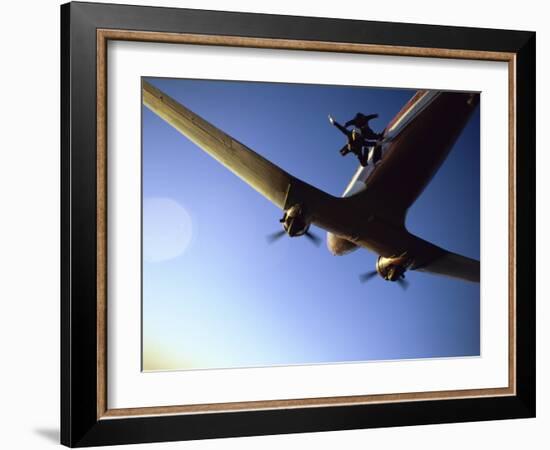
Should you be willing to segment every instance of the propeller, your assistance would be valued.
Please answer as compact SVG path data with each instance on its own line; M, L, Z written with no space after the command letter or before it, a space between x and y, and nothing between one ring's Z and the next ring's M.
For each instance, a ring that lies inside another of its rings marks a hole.
M304 235L316 246L317 246L318 248L321 243L321 238L320 238L316 235L310 231L308 231L310 230L306 231Z
M379 273L375 270L373 270L368 272L364 273L359 276L361 282L364 283L368 281L377 275ZM394 281L404 290L406 290L409 286L409 282L405 278L403 274L402 277Z
M408 290L407 289L409 286L409 282L404 277L400 278L397 280L396 281L400 287L404 290Z
M373 270L368 272L367 272L360 275L360 277L359 277L361 282L364 283L368 281L377 275L379 273L375 270Z
M321 242L321 239L309 230L310 224L307 216L304 212L304 207L298 203L285 210L283 217L279 221L283 226L283 230L275 232L267 236L267 241L271 244L278 240L287 233L291 237L295 237L305 235L314 245L319 246Z
M287 233L283 230L281 230L270 234L266 237L267 241L271 244L278 240L286 234Z
M280 230L270 234L266 236L266 239L270 245L277 241L281 238L286 234L287 234L284 230ZM310 231L309 230L304 233L304 234L309 240L311 242L317 247L321 244L322 240L316 235Z

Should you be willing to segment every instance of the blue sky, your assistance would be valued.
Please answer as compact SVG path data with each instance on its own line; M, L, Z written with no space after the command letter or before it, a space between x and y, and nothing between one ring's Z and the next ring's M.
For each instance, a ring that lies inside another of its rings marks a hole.
M480 313L479 285L418 272L409 273L410 288L406 291L377 277L366 284L359 283L358 275L374 268L376 255L362 249L344 256L332 256L325 246L325 231L311 227L324 241L318 248L305 239L285 237L269 246L265 235L280 229L281 211L149 110L143 106L143 361L145 370L245 367L480 355ZM338 152L344 143L344 137L327 122L328 113L343 122L359 112L380 114L370 125L380 132L415 92L411 90L309 85L148 78L148 81L221 129L292 174L332 194L341 195L358 166L353 154L343 158ZM406 225L411 232L449 250L479 259L480 194L479 113L478 107L437 175L409 211Z

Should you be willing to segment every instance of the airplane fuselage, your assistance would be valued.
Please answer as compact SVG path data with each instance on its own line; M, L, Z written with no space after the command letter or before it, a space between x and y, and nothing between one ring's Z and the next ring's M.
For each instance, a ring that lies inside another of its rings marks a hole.
M441 92L435 91L418 91L389 124L385 131L382 146L382 159L375 165L370 163L365 167L360 166L345 190L343 196L351 201L360 196L360 208L355 219L356 233L352 232L345 235L328 233L327 245L332 254L341 255L360 247L364 247L384 257L399 255L405 252L414 255L419 238L410 234L405 227L405 212L428 184L447 156L479 101L479 95L474 93ZM423 251L427 242L422 240ZM388 203L388 197L396 200Z

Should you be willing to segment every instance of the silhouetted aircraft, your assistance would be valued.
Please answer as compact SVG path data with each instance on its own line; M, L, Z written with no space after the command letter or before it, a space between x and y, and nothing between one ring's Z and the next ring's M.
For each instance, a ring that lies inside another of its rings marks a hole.
M447 156L479 102L479 94L436 91L418 91L405 105L387 126L381 141L381 157L376 165L360 166L341 197L335 197L293 176L214 126L152 85L143 81L143 103L150 109L261 194L285 212L281 221L283 229L269 237L272 242L285 234L291 237L305 236L318 245L319 239L309 231L311 223L327 231L327 246L334 255L342 255L362 246L379 255L375 270L360 275L364 282L377 274L386 280L397 282L406 288L405 271L416 270L448 276L472 282L479 282L480 274L479 261L445 250L408 232L405 225L407 211L430 181Z

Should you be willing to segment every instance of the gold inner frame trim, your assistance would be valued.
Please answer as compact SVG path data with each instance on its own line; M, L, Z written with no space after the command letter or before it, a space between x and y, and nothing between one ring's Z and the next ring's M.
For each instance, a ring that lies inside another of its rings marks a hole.
M516 138L516 53L436 48L429 48L318 41L306 41L229 36L169 33L106 29L97 29L97 227L97 419L113 419L125 417L207 413L336 406L413 401L508 396L516 395L516 188L516 164L515 160ZM110 40L256 48L367 54L379 55L482 60L507 62L509 77L509 229L508 237L509 253L509 298L508 387L496 388L368 395L327 397L239 402L109 409L107 402L107 203L107 44Z

